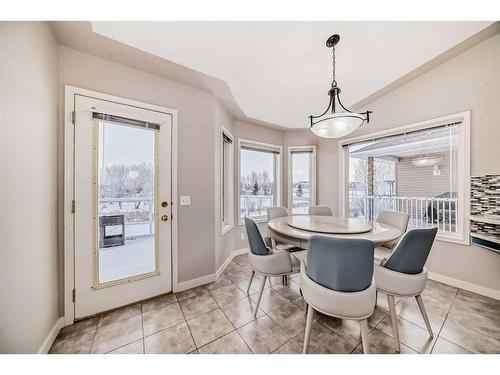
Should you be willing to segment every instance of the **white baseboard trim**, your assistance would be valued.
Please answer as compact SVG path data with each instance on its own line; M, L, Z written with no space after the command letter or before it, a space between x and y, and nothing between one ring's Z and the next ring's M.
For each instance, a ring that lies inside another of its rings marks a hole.
M214 274L204 276L194 279L179 283L174 291L175 292L179 292L216 281L218 278L224 271L234 258L236 256L246 253L248 250L248 248L238 249L233 251L227 258L224 262L217 270Z
M51 329L43 343L39 349L37 353L40 354L47 354L49 351L57 336L59 332L64 326L64 317L59 317Z
M227 257L227 259L225 261L219 268L216 272L216 279L221 275L234 258L235 257L239 255L244 254L248 251L248 248L243 248L235 250Z
M428 277L432 280L450 285L459 288L475 293L495 299L500 301L500 290L497 290L465 281L451 277L431 272L428 272Z

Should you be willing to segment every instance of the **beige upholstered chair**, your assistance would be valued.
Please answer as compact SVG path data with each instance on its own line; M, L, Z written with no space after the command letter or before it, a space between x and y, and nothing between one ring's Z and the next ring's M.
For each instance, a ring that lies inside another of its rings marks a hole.
M247 295L255 273L264 276L260 290L254 315L256 316L267 277L286 276L300 271L300 263L286 251L281 251L274 253L266 246L255 222L251 219L245 217L245 223L250 249L248 253L248 258L249 264L252 269L252 273L247 290Z
M428 331L431 338L433 338L433 333L425 308L421 295L426 286L427 278L427 270L424 266L429 254L437 232L437 228L431 228L429 229L414 229L405 233L391 255L387 260L384 259L380 265L375 265L374 276L377 290L387 294L388 302L393 330L394 335L395 348L396 352L400 352L400 347L394 296L397 296L402 298L415 297Z
M373 314L376 297L376 288L373 279L373 255L374 247L371 241L359 239L346 239L312 236L309 241L307 259L307 264L301 263L301 289L303 297L307 305L307 316L303 352L307 354L310 338L314 311L336 318L359 321L360 325L363 353L369 353L368 338L368 326L367 319Z
M308 210L308 214L311 215L330 216L334 216L333 209L329 206L325 206L316 205L312 206L309 206Z
M290 216L289 215L287 208L283 207L271 207L273 208L268 208L267 211L268 220L272 220L277 218ZM266 242L270 241L273 251L280 250L289 250L294 248L295 246L284 243L278 242L277 241L273 239L269 239L269 241L266 237Z
M406 232L408 224L409 219L409 215L405 213L393 211L381 211L376 220L377 222L395 227L401 231L402 235ZM390 256L394 247L398 241L400 237L390 242L385 243L376 247L375 250L374 257L378 264L383 258L388 259Z

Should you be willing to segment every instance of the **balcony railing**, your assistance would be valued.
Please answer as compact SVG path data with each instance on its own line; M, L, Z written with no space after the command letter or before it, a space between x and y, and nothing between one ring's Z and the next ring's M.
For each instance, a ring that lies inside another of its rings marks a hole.
M240 217L260 218L267 216L267 208L273 207L273 195L240 195Z
M457 215L457 198L413 197L407 197L393 196L375 195L373 196L364 196L363 201L363 215L358 215L371 219L376 218L381 211L396 211L408 213L410 215L409 228L424 228L437 226L440 232L457 233L456 217Z
M100 216L107 215L117 215L121 214L125 215L125 239L130 239L142 237L148 237L154 235L154 198L150 196L143 197L109 198L98 198L98 211Z

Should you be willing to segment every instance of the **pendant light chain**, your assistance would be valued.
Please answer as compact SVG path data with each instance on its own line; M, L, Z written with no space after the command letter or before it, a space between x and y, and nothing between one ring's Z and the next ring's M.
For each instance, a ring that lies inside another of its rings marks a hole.
M333 78L331 86L333 87L337 86L336 78L335 67L336 69L335 65L336 61L335 60L335 46L333 46L332 49L332 64Z

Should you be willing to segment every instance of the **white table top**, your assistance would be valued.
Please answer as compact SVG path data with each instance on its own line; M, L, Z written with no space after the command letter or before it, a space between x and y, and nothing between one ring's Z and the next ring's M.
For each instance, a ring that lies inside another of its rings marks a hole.
M400 237L402 233L398 229L394 227L373 221L371 224L372 228L369 232L361 233L339 234L321 233L299 229L290 226L288 223L292 216L288 216L271 220L267 223L270 230L282 235L296 239L307 241L312 235L319 235L328 237L347 238L367 239L371 241L376 245L383 243L392 241Z
M372 227L370 231L362 233L357 233L341 234L337 233L333 234L329 233L321 233L295 228L289 225L289 221L293 223L301 220L302 219L296 220L293 218L303 217L307 216L291 216L274 219L268 222L268 226L271 231L271 237L273 237L273 231L280 235L282 237L307 242L310 237L314 235L319 235L327 237L346 238L368 239L373 242L376 246L382 243L393 241L402 235L401 231L394 227L374 221L370 222ZM300 260L306 262L307 256L307 250L292 252L291 255ZM338 225L344 219L336 218L339 220L331 220ZM310 215L311 218L324 218L319 216ZM310 222L316 221L314 219L309 221ZM306 220L302 220L302 222L306 222Z
M368 232L372 230L372 224L370 220L359 219L355 218L347 218L328 216L304 215L296 215L287 217L287 224L293 228L303 230L320 233L341 234L356 234Z

